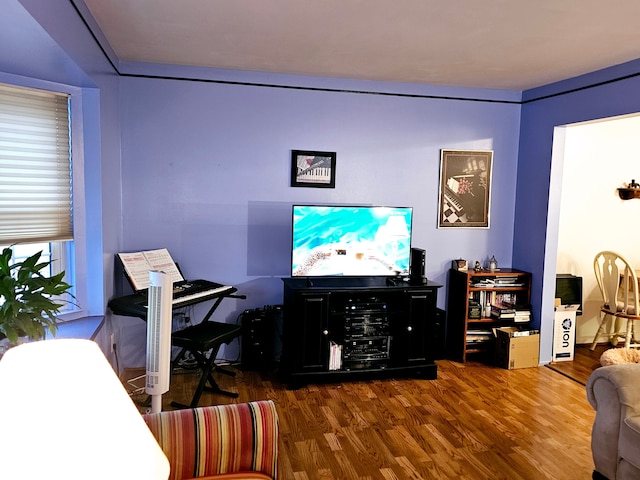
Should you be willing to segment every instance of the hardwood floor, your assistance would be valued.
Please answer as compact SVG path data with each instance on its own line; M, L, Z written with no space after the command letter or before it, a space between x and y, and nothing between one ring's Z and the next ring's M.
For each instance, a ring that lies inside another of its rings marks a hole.
M600 357L604 351L612 347L608 344L596 345L596 349L592 352L587 345L580 345L576 346L575 353L573 361L552 363L547 366L562 374L584 385L585 385L588 378L593 371L600 366Z
M507 370L472 362L460 363L443 360L437 362L439 368L437 380L396 379L311 385L295 390L284 388L275 375L238 370L235 377L215 374L221 387L240 393L237 399L205 393L199 405L243 402L260 399L272 399L277 405L280 421L279 478L284 480L365 479L464 479L555 480L590 479L593 467L590 446L590 434L594 413L587 401L584 385L562 373L547 367ZM171 400L188 403L197 377L194 373L173 376L171 390L162 398L167 410ZM574 366L574 371L584 376L587 367Z

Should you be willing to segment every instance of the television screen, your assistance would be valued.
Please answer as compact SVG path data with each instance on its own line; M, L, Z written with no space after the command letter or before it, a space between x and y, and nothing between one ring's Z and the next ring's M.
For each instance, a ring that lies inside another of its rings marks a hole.
M392 276L409 274L411 243L412 207L352 206L311 206L293 205L292 250L292 276Z

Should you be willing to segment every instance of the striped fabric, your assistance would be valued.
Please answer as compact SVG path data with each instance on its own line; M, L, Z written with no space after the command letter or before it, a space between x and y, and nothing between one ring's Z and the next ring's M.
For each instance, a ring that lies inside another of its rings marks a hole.
M227 478L269 478L276 479L277 469L278 429L278 418L274 403L270 400L246 403L212 406L147 414L143 417L169 460L171 467L170 480L179 480L242 473L244 476L230 475ZM254 471L258 475L249 475Z

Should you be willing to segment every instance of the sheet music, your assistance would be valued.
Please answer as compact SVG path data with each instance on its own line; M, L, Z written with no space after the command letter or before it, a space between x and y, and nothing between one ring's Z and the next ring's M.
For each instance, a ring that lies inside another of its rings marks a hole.
M136 291L149 288L149 271L155 270L164 272L169 275L172 283L185 281L167 249L161 249L129 253L118 253L127 274Z

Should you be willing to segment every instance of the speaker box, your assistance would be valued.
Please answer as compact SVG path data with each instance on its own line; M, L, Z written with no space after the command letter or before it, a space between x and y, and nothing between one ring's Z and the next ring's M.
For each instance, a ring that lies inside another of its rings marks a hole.
M433 360L441 360L446 358L446 311L439 308L436 309L435 323L433 326L433 340L432 338L433 356Z
M578 277L570 274L556 274L556 287L555 298L561 298L561 305L580 305L576 315L582 315L582 277Z
M410 269L410 275L412 283L420 283L425 284L427 283L426 270L426 251L423 249L415 248L411 248Z
M242 315L242 346L241 365L244 370L266 370L272 367L275 361L279 360L281 345L280 333L282 320L282 305L269 305L260 308L245 310Z

